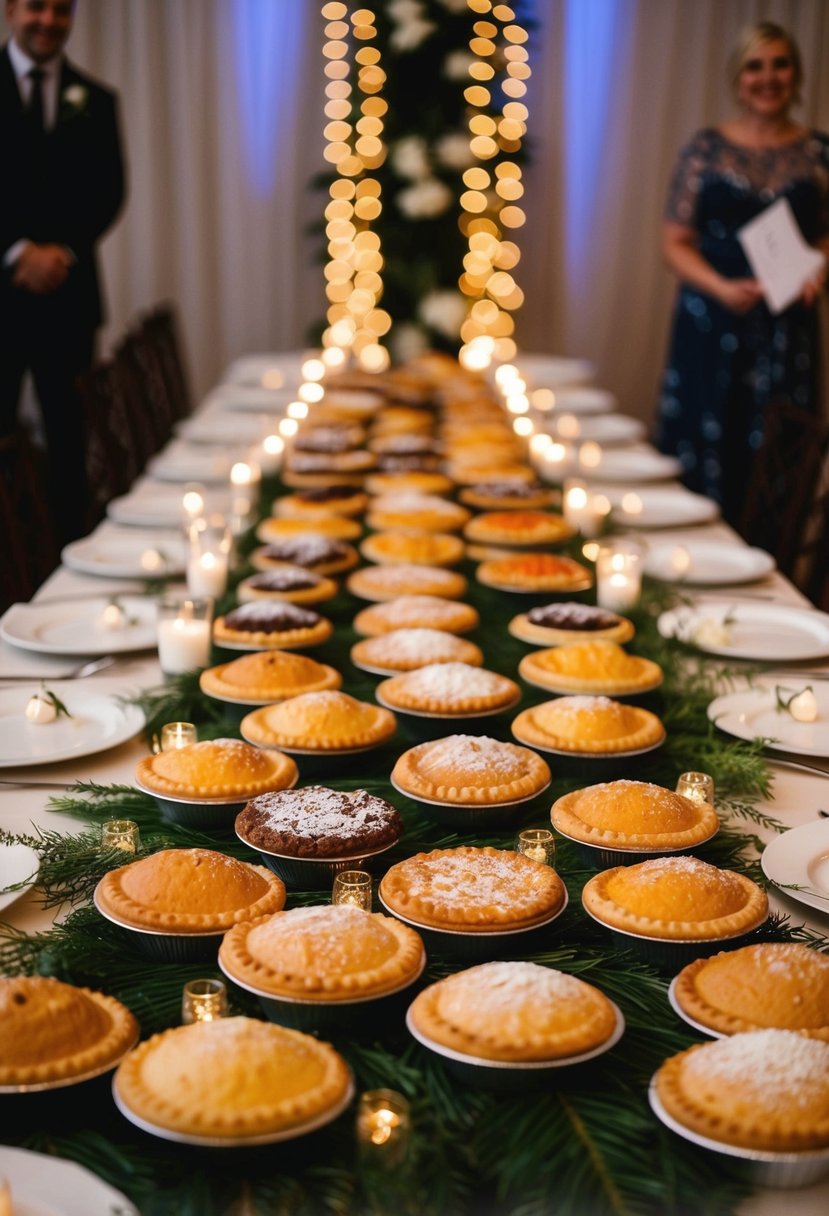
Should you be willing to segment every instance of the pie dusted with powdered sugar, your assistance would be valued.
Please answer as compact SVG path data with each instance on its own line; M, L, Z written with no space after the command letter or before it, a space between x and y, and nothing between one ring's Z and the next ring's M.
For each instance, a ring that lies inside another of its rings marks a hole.
M522 510L539 510L552 506L556 497L552 490L536 484L534 485L521 480L501 480L462 488L458 496L463 504L483 511Z
M565 906L567 895L564 883L552 868L513 851L466 846L417 854L393 865L385 874L379 886L379 897L388 909L416 925L466 933L501 932L530 929L551 919Z
M694 961L683 969L673 982L674 999L688 1017L718 1034L727 1035L754 1030L772 1028L790 1030L829 1043L829 956L816 949L794 942L762 942Z
M534 651L524 656L519 663L519 673L527 682L553 691L604 694L611 696L628 695L651 690L661 684L663 676L661 667L653 661L627 653L616 643L602 638Z
M631 622L617 614L596 606L574 602L559 602L536 607L513 618L508 625L509 632L520 640L540 646L546 647L599 638L624 643L632 638L635 631Z
M273 508L277 518L295 518L315 521L321 517L333 515L350 517L360 515L364 510L368 502L368 495L359 487L336 485L312 487L281 496L274 501Z
M441 567L454 565L464 557L464 542L454 534L402 528L376 533L369 536L361 543L360 550L365 560L382 565L397 565L406 564Z
M336 595L338 588L334 580L320 575L299 565L286 563L243 579L237 587L238 599L243 603L259 600L282 600L297 604L311 604L327 600Z
M396 843L404 832L403 816L389 802L362 789L345 792L322 786L306 786L301 789L264 794L251 799L236 819L236 833L248 844L269 853L300 858L342 858L365 855Z
M426 628L400 629L361 640L352 647L350 654L351 660L356 666L386 674L413 670L434 663L460 662L477 666L483 666L483 654L479 647L473 643L441 630Z
M466 633L477 627L480 621L478 611L470 604L455 601L442 596L417 594L419 595L400 595L393 599L371 605L357 613L352 624L357 633L366 636L374 636L405 628L431 628L455 634Z
M559 697L522 711L513 721L511 729L516 738L529 745L582 755L608 755L646 750L656 746L664 740L666 732L659 718L652 712L616 701L604 696L575 695Z
M302 694L277 704L268 705L245 716L240 727L243 737L258 746L323 753L373 747L390 738L396 729L396 720L392 712L378 705L358 700L340 690L326 690Z
M380 682L375 693L378 700L392 708L427 714L444 715L459 715L495 712L513 706L521 695L519 686L512 680L493 671L463 663L428 664Z
M333 632L333 625L330 620L311 610L288 602L259 599L244 603L216 619L213 628L213 639L216 644L246 645L287 649L315 646L327 640Z
M298 776L295 761L277 752L266 752L238 739L221 738L194 743L182 748L168 749L142 759L136 767L136 779L142 788L162 797L205 799L243 800L269 790L282 789L294 784Z
M405 752L398 759L391 774L391 782L403 792L417 798L463 805L492 805L529 798L541 792L550 783L550 770L546 763L530 749L484 736L474 736L459 734L419 744Z
M441 532L450 532L460 529L470 517L471 513L467 508L435 495L404 492L378 496L371 502L366 518L367 527L378 530L401 528L413 528Z
M368 999L383 996L410 984L422 971L427 957L419 933L394 918L380 913L372 913L350 905L341 904L296 908L237 926L225 936L218 955L221 968L231 979L273 996L325 1003Z
M467 592L467 579L459 573L432 565L422 565L407 561L399 563L368 566L354 572L347 580L347 589L357 597L377 602L384 602L412 596L434 596L444 599L458 600Z
M113 1081L116 1098L125 1109L149 1124L180 1135L225 1140L229 1143L284 1133L337 1112L348 1100L352 1087L349 1069L343 1058L330 1045L303 1033L253 1018L233 1017L175 1027L144 1041L122 1061Z
M576 1056L600 1047L610 1039L617 1027L617 1013L612 1003L594 986L566 973L531 962L517 961L495 961L475 966L443 978L422 991L410 1006L409 1017L415 1028L434 1042L471 1057L500 1061L544 1061Z
M324 576L341 573L358 565L359 555L352 544L315 532L307 531L307 525L305 531L287 535L253 550L250 556L251 565L258 571L266 572L274 568L281 568L286 564L298 565Z
M338 688L343 680L340 673L330 666L304 656L277 650L271 650L245 655L236 660L207 669L200 674L200 686L203 692L220 698L244 703L273 702L307 692Z
M697 1045L667 1059L655 1075L653 1085L666 1113L690 1131L716 1141L753 1150L793 1153L829 1147L829 1044L787 1030L767 1029L739 1034Z
M719 829L719 818L714 808L652 783L624 779L598 784L570 792L557 799L551 810L551 822L562 834L581 842L606 848L639 850L656 849L689 849L711 838Z

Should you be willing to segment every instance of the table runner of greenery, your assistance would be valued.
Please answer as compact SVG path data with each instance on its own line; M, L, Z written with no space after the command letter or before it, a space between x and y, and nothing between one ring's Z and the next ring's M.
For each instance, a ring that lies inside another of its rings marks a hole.
M154 1138L124 1121L112 1105L108 1078L86 1083L82 1114L73 1089L3 1097L7 1142L76 1159L129 1195L145 1216L289 1213L304 1216L362 1214L556 1216L718 1216L733 1212L748 1184L661 1126L649 1110L646 1094L650 1077L665 1057L700 1039L671 1010L666 995L670 976L611 945L605 932L582 912L579 895L589 874L570 843L559 839L556 866L568 886L570 905L551 930L544 951L522 957L587 978L621 1006L627 1026L620 1044L592 1064L557 1071L543 1092L496 1093L463 1085L448 1074L439 1059L411 1040L401 1020L366 1038L333 1039L354 1070L358 1091L385 1085L406 1095L412 1106L412 1144L405 1167L385 1172L357 1157L351 1110L327 1128L284 1145L211 1152ZM654 622L667 593L647 586L630 649L662 664L664 685L641 700L661 716L669 734L664 746L621 769L550 761L554 783L506 830L473 836L436 825L418 804L395 793L387 779L397 754L421 738L402 717L395 738L357 763L300 771L300 784L325 783L344 789L360 787L389 798L405 816L406 833L389 862L416 851L465 843L510 847L518 826L546 824L553 799L568 790L621 774L673 787L681 770L704 770L713 775L724 828L697 856L763 881L752 831L756 824L784 830L756 808L771 786L760 745L721 737L705 716L716 683L730 675L697 653L661 638ZM100 874L124 860L117 852L101 853L95 825L112 816L134 818L142 829L142 852L172 845L204 844L250 860L251 854L230 831L210 836L163 822L152 799L131 787L80 784L48 804L91 825L78 836L46 831L25 838L41 855L40 883L48 904L69 900L75 907L52 931L30 937L6 927L0 940L0 966L4 972L48 974L109 992L129 1004L142 1024L142 1037L178 1023L184 980L213 973L210 967L148 961L87 903ZM527 647L506 633L509 617L537 600L498 592L477 585L471 565L469 599L480 611L482 624L474 634L489 668L513 676ZM195 720L203 737L237 734L189 674L143 698L150 736L165 720ZM343 590L321 609L336 623L332 640L311 653L343 671L345 692L370 701L377 679L352 667L347 654L356 637L350 622L361 603ZM764 926L760 936L829 948L829 941L777 917ZM429 983L461 965L433 952L422 982ZM232 987L232 1010L261 1017L255 998ZM288 906L326 901L328 892L289 892ZM509 740L509 715L487 720L487 734ZM522 707L547 699L548 693L522 684Z

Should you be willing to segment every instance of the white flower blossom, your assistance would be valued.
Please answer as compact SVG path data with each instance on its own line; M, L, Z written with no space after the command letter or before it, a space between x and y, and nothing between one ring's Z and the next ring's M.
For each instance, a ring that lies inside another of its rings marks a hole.
M474 158L471 152L469 138L461 132L449 132L438 139L434 146L435 155L440 163L449 168L460 171L464 170L474 163Z
M455 338L459 335L461 326L467 315L467 300L458 292L446 289L430 291L421 299L418 310L419 316L427 326L449 338Z
M414 359L428 348L429 344L426 332L414 323L402 323L394 326L391 332L390 343L395 362L404 363Z
M475 62L475 57L465 49L459 49L449 53L444 60L443 72L447 79L458 81L463 81L469 79L469 68Z
M397 194L397 205L404 215L411 219L433 218L445 212L453 202L453 193L446 184L435 178L427 178L419 181Z
M417 180L429 177L431 173L426 142L421 136L413 135L401 139L394 144L391 151L391 164L396 174L401 177L413 180Z
M413 51L438 28L433 22L418 19L399 26L390 34L389 41L391 48L398 52L404 52Z
M79 110L83 109L87 102L88 92L87 88L81 84L72 84L63 93L62 98L64 102L73 108Z

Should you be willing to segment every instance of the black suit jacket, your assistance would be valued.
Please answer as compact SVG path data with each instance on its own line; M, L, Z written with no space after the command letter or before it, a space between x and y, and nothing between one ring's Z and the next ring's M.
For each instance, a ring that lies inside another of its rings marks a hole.
M4 181L0 194L0 259L19 238L68 246L77 258L64 285L53 294L34 297L13 286L11 271L5 267L0 275L0 321L14 329L14 317L33 308L43 313L43 322L95 329L104 318L95 244L114 222L124 199L125 177L115 93L81 72L64 59L60 71L58 116L53 130L34 140L27 128L18 87L6 45L0 52L0 162L5 166Z

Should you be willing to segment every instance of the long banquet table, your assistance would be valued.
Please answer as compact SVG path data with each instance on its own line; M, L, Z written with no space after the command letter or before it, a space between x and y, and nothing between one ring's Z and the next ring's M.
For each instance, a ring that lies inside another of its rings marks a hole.
M116 747L78 759L41 766L6 767L0 775L0 825L9 832L27 834L34 827L68 834L81 830L85 824L49 809L46 782L70 785L77 781L91 781L104 785L133 782L136 763L147 751L147 742L140 735ZM772 796L757 807L790 828L815 821L820 808L829 808L829 760L808 760L818 772L796 767L803 757L767 756L773 784ZM758 1190L738 1204L739 1216L776 1216L784 1209L792 1216L823 1216L829 1209L829 1179L804 1189L788 1191ZM75 572L61 565L34 596L38 604L142 590L141 581L103 578ZM15 687L12 677L21 677L21 696L27 695L25 681L57 677L73 666L76 660L32 653L0 641L0 675L6 689ZM159 686L162 680L156 651L120 656L114 665L89 680L105 680L130 693ZM776 571L760 581L746 586L719 587L712 593L721 598L770 601L775 603L810 608L807 600ZM40 933L53 925L55 910L42 908L36 887L28 891L0 915L14 929L24 933ZM800 904L772 885L768 889L773 909L824 936L829 934L829 914ZM738 547L743 542L722 522L718 520L700 526L658 531L659 542L715 541ZM762 840L770 840L775 832L752 823L746 831ZM100 536L117 535L118 527L108 520L100 525ZM504 622L487 623L486 629L502 628L514 609L512 602L505 606ZM807 665L829 674L829 659ZM6 1143L16 1143L10 1127L3 1138ZM182 1169L188 1168L186 1154L182 1154Z

